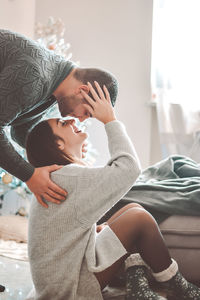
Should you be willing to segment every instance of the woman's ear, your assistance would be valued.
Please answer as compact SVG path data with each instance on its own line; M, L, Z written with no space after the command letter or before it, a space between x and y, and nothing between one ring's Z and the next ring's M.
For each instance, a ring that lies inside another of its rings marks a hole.
M62 139L58 139L57 142L58 147L60 150L64 150L65 146L65 144L63 140Z

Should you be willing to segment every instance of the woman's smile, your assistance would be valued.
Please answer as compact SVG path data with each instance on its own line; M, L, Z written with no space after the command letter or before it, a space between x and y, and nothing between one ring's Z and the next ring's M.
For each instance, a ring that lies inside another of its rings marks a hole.
M56 119L49 119L48 122L53 132L56 135L57 139L57 143L60 149L66 153L77 157L80 158L82 157L82 147L84 142L87 138L88 137L87 133L84 132L79 129L75 124L75 120L73 119L64 120L59 118L54 118Z

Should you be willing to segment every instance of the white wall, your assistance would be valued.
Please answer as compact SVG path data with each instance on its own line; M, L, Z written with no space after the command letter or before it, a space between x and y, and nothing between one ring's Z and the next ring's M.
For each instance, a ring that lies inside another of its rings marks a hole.
M30 37L34 37L35 12L35 0L1 0L0 3L1 7L0 8L0 28L7 29L24 34Z
M151 109L147 104L150 98L151 93L150 86L151 41L152 25L152 0L103 0L99 1L89 0L61 0L57 1L53 0L36 0L36 21L46 23L49 16L60 17L64 22L66 26L65 40L71 43L72 59L75 61L80 61L82 67L87 66L101 67L110 71L117 77L120 85L119 97L116 106L116 110L118 119L123 121L134 144L141 160L143 168L150 164L151 136ZM98 160L98 163L104 163L108 156L104 131L100 123L95 122L95 133L90 127L90 138L92 142L102 155Z

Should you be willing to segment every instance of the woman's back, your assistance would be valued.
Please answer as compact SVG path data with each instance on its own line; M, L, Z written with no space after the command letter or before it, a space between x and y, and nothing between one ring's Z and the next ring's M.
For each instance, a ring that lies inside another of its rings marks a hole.
M34 284L37 292L37 299L75 299L76 291L79 280L80 267L82 263L90 232L89 230L85 232L85 238L83 241L82 236L84 231L80 226L76 226L74 208L65 201L62 205L58 206L50 203L48 209L43 208L35 199L31 206L29 225L29 256Z

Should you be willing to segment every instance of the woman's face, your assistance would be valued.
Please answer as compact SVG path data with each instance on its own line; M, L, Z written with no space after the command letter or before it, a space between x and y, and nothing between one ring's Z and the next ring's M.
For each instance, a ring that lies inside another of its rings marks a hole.
M61 150L68 154L71 154L80 158L81 158L82 154L82 146L85 140L88 136L87 133L83 132L76 127L75 124L75 120L73 119L68 120L64 120L57 118L53 118L55 119L49 119L48 122L53 131L54 134L61 138L58 142L59 145Z

